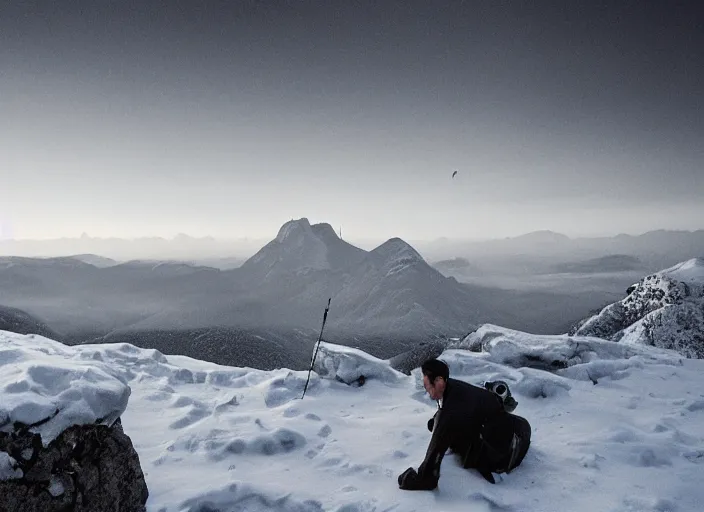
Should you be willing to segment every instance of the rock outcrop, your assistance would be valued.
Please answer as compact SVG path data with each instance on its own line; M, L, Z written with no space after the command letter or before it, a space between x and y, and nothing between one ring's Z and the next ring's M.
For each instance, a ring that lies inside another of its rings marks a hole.
M111 366L103 362L100 353L83 351L37 335L20 335L0 330L0 512L143 512L149 494L138 456L129 437L123 431L120 418L126 409L131 389L122 375Z
M404 375L391 367L388 360L379 359L360 350L327 342L320 342L312 369L322 378L339 381L349 385L363 385L367 380L377 379L388 384L393 384L403 380Z
M12 433L0 432L0 454L6 454L0 462L0 496L2 500L2 510L8 512L55 512L64 511L87 512L144 512L148 491L138 456L129 437L123 431L119 420L111 426L101 425L78 425L68 428L46 447L42 446L40 435L31 433L23 427Z
M388 362L392 368L407 375L411 375L412 370L418 368L427 360L431 358L437 358L445 351L448 346L447 342L442 340L420 343L409 350L391 358Z
M622 300L606 307L600 312L584 321L573 333L578 336L594 336L623 343L647 345L674 350L688 358L704 358L704 258L695 258L648 276L632 286L627 290L628 295Z

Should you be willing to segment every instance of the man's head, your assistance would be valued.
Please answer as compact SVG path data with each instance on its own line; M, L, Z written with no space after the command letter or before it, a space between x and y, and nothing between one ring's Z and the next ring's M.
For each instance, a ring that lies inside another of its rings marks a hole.
M443 397L447 380L449 377L449 367L442 361L434 358L425 361L421 367L423 378L424 387L425 389L433 400L438 400Z

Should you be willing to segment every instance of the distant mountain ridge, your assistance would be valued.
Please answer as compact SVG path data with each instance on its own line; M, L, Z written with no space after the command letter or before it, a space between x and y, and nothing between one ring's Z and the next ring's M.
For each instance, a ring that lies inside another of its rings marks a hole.
M553 271L559 273L582 273L587 274L632 271L645 271L646 267L639 259L633 256L615 254L617 255L609 255L582 261L558 264L554 266Z
M301 325L313 326L319 323L321 300L332 297L331 313L328 319L328 332L344 335L357 334L422 337L440 334L445 330L454 334L463 333L472 327L471 315L480 305L479 297L474 298L452 278L447 278L431 267L415 249L399 238L392 238L370 251L365 251L340 239L329 224L311 224L306 217L284 223L275 238L249 259L235 272L238 280L249 284L247 295L251 304L257 304L263 316L273 323L284 322L295 325L297 319L306 321Z
M389 358L411 344L431 337L463 335L474 327L473 319L484 307L482 297L430 267L415 249L399 238L393 238L367 252L340 239L329 224L311 224L305 217L285 223L274 238L236 269L224 270L180 262L137 260L115 263L81 257L34 259L12 257L0 259L0 289L12 294L11 302L43 313L61 332L80 332L77 342L121 341L173 350L194 356L201 352L215 354L233 364L240 360L264 364L254 348L258 343L290 361L307 352L319 329L324 303L333 298L325 335L341 342L347 341ZM230 339L238 348L226 346Z
M561 233L547 230L535 231L518 236L478 241L471 241L459 239L408 240L428 260L437 260L471 256L470 261L474 258L549 255L569 255L575 260L595 258L610 254L621 254L634 256L653 268L662 268L704 252L704 229L692 231L659 229L637 235L621 234L613 236L591 237L569 237ZM61 238L49 240L0 240L0 254L33 257L75 256L91 263L90 258L98 257L121 261L140 259L168 259L188 261L204 260L216 264L217 260L228 258L247 259L256 253L271 240L259 238L218 239L213 237L194 237L181 234L170 239L162 237L144 237L132 239L90 237L86 235L76 238ZM334 234L334 230L326 223L325 232ZM235 266L230 262L228 268ZM102 265L96 260L96 266Z
M55 332L42 321L24 311L18 309L0 305L0 331L7 331L19 334L34 334L58 340L60 339Z

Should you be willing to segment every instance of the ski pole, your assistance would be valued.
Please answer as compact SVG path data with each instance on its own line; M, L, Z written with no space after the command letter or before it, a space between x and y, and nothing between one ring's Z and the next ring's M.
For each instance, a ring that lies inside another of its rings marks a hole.
M329 298L328 303L325 309L320 334L317 342L316 347L311 363L301 399L305 396L305 393L307 389L310 378L311 371L312 371L317 354L321 340L322 340L323 332L325 325L330 305L331 298Z

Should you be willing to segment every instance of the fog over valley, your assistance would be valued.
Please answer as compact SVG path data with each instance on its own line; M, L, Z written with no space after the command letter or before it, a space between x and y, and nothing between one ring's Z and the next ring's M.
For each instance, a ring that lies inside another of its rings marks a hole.
M421 343L463 336L481 324L490 323L537 334L565 334L581 320L623 297L628 287L646 275L704 252L704 232L660 231L634 236L573 239L553 232L535 232L520 237L470 242L440 240L413 245L394 237L367 250L348 242L331 225L302 218L285 222L270 240L257 245L180 236L173 239L99 240L87 236L77 239L1 242L4 253L26 254L0 257L0 305L18 309L66 343L123 342L217 362L268 368L281 367L304 368L317 335L326 298L332 299L325 337L329 340L362 348L379 357L392 357ZM62 256L46 257L51 250Z

